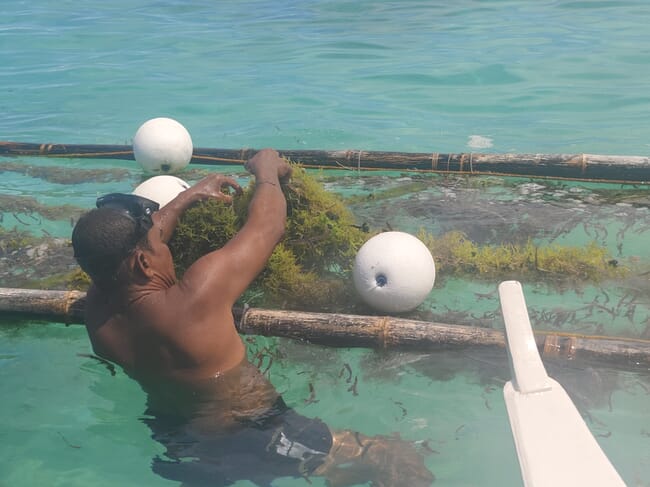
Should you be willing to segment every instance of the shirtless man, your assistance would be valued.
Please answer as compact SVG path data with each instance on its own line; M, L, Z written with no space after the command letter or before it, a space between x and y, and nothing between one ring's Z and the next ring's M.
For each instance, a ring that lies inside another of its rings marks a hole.
M224 247L201 257L177 280L168 243L183 211L197 201L213 198L230 203L230 189L238 194L242 190L233 179L214 174L203 179L159 210L154 202L132 195L108 195L98 199L97 207L80 218L71 236L76 260L93 281L86 303L86 327L95 354L120 365L148 394L147 421L155 439L166 445L168 460L154 460L154 470L167 478L184 481L184 485L227 485L242 478L268 485L275 477L325 475L333 486L371 481L378 486L429 486L433 478L412 445L393 438L370 438L348 431L332 433L321 420L305 418L288 407L267 379L246 360L246 349L236 330L231 309L238 298L261 271L285 231L286 203L280 184L291 176L291 167L271 149L259 151L245 166L255 177L256 184L245 225Z

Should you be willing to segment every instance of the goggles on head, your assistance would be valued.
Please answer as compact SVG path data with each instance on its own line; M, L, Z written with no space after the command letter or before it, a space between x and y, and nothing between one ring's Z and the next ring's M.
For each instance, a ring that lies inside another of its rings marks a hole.
M96 202L97 208L107 207L116 209L137 224L137 229L146 233L153 225L151 216L154 212L159 210L160 206L157 202L134 194L115 193L111 193L98 198Z

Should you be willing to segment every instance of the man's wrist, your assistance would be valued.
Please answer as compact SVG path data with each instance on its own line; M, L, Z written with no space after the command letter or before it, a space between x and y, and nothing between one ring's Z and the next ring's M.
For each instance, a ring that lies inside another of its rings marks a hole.
M255 185L257 186L263 184L268 184L274 186L279 186L279 182L273 181L271 181L267 179L256 179Z

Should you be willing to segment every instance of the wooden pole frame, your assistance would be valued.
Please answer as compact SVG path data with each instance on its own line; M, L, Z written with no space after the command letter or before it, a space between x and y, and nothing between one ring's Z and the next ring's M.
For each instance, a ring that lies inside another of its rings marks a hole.
M243 334L284 337L332 347L359 347L381 349L399 349L432 351L444 349L459 349L473 347L489 347L505 349L505 337L502 331L493 329L413 320L389 316L372 316L248 308L232 310L238 331ZM584 357L623 363L635 366L650 366L650 340L621 338L541 331L535 333L538 347L544 356L571 359ZM70 324L83 324L86 293L77 291L35 290L8 288L0 288L0 318L32 319Z
M387 170L486 175L500 175L615 182L637 184L650 184L650 157L588 154L549 154L529 153L515 154L463 153L419 153L348 150L331 151L323 150L279 150L282 155L307 167L356 170ZM65 144L56 144L0 141L0 156L27 156L134 160L132 145ZM195 164L214 165L241 165L256 153L256 149L195 148L191 162Z

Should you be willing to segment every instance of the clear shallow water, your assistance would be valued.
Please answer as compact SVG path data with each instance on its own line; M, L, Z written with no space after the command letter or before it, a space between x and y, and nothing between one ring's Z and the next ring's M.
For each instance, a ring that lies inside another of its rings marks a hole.
M252 359L262 347L272 345L287 358L272 365L269 376L290 405L305 415L322 417L332 428L355 428L369 434L390 434L398 430L402 437L423 442L420 449L427 454L427 465L437 476L437 485L520 485L519 473L500 388L507 377L505 354L474 351L432 354L377 353L364 350L335 351L283 340L258 339L249 345ZM177 485L153 475L149 469L150 459L164 450L149 438L148 429L137 419L143 414L145 398L139 387L118 370L115 376L94 360L76 355L88 352L85 330L77 326L26 324L19 328L5 325L0 330L0 373L4 392L0 429L3 440L0 449L0 470L4 484L15 486L44 485L141 485L154 486ZM647 409L648 381L631 372L589 367L584 364L548 363L549 370L566 385L600 443L630 485L646 485L650 460L647 455ZM307 486L305 480L282 478L274 482L274 486ZM312 485L323 486L322 479L312 478ZM268 365L268 357L263 357L262 366ZM252 485L241 481L238 486Z
M17 2L5 4L0 27L0 139L38 142L128 143L141 122L155 116L172 116L187 125L198 147L344 148L405 151L580 152L646 155L647 135L650 6L643 2L455 2L451 5L428 2L220 2ZM338 351L273 340L286 357L269 368L270 377L289 403L307 416L319 416L334 427L353 427L369 434L399 431L405 439L427 441L427 464L442 485L521 485L501 392L507 373L504 354L381 354L363 350ZM650 306L647 274L648 192L627 187L489 178L479 185L455 178L439 178L407 195L382 201L381 205L354 205L358 219L413 232L421 226L436 232L459 228L485 244L531 236L541 243L579 244L594 240L607 247L615 258L632 263L636 273L623 280L574 287L524 281L534 325L569 331L649 337ZM50 324L21 327L11 321L0 327L0 392L3 398L0 420L0 485L175 485L150 473L150 458L162 450L138 419L144 409L144 394L123 374L112 375L99 363L76 354L90 351L83 329ZM563 362L548 367L570 392L598 440L629 485L650 485L648 371ZM46 205L68 204L89 208L98 194L131 189L142 177L131 162L11 159L23 165L66 166L71 171L105 168L127 169L127 177L103 184L92 180L72 186L6 170L0 179L0 195L33 196ZM501 328L494 281L441 276L421 312L426 319ZM412 184L415 178L394 174L357 177L345 172L335 174L331 189L344 193L375 193L386 186ZM2 208L2 226L66 238L71 230L69 218L48 219ZM358 381L355 396L344 372L346 363ZM277 486L306 485L304 480L279 479ZM318 402L307 403L312 382ZM250 344L251 355L267 342Z

